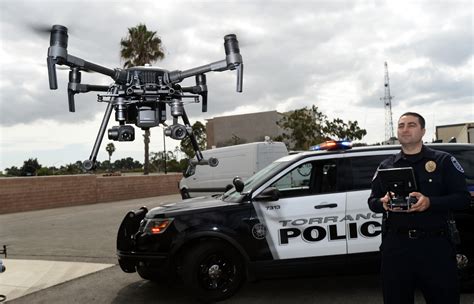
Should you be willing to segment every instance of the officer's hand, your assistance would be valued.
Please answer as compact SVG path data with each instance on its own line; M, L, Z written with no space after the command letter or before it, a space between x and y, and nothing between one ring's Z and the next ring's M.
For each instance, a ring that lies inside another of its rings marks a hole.
M388 202L389 204L391 197L390 199L390 195L388 191L385 196L381 198L380 197L380 201L383 205L383 208L386 210L390 210L389 205L388 207ZM393 193L392 194L393 196Z
M421 212L427 210L430 206L430 201L429 197L425 196L421 193L417 192L413 192L408 195L411 196L416 197L418 201L413 205L411 207L408 211L409 212Z

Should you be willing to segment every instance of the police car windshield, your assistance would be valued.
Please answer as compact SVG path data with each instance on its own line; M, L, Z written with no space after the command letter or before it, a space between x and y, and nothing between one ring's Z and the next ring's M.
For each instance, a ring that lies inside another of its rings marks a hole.
M236 201L242 197L242 195L249 193L253 189L258 186L272 176L278 172L280 172L282 168L286 167L291 162L285 157L272 163L266 167L259 171L244 182L244 188L241 193L237 192L235 188L233 188L228 191L222 196L222 200L232 202Z

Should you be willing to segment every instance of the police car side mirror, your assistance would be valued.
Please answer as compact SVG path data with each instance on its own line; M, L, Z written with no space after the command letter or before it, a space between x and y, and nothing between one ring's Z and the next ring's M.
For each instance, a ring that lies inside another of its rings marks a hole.
M244 183L240 177L236 176L233 180L233 184L237 192L240 193L243 191L244 187Z
M273 187L269 187L262 191L259 195L254 198L255 201L275 201L279 200L280 196L280 192L277 188Z

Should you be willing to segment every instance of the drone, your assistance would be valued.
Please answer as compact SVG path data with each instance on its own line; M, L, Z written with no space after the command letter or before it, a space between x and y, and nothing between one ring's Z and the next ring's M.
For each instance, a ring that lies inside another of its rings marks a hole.
M228 34L224 38L225 59L201 66L182 71L178 70L169 71L164 69L146 66L140 66L123 69L110 69L68 54L68 28L61 25L53 25L50 32L50 45L48 49L47 64L50 90L58 89L56 70L56 65L64 65L69 67L68 97L69 111L75 112L74 94L94 91L103 93L97 94L97 101L108 103L89 159L83 162L84 169L88 171L96 169L97 155L106 130L108 122L113 111L118 125L107 130L108 138L115 141L132 141L136 138L133 124L144 130L161 125L165 127L165 135L177 140L189 137L197 158L192 164L218 166L218 160L214 158L204 159L192 130L191 124L184 108L183 99L191 99L198 104L202 99L202 112L207 112L207 101L208 93L206 77L205 73L232 70L237 70L237 92L242 92L243 78L243 62L236 34ZM110 86L86 84L81 84L81 71L93 71L111 77L114 81ZM179 83L189 77L195 77L195 86L183 87ZM168 107L173 122L170 126L166 124Z

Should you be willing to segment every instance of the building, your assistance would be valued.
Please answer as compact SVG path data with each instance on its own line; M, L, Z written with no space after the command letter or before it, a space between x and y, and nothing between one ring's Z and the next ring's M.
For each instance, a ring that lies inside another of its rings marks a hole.
M469 123L464 123L448 125L436 126L436 138L438 142L447 142L470 143L474 143L474 121Z
M255 113L217 117L207 120L206 126L207 144L207 148L227 146L232 144L247 143L259 141L263 141L267 135L271 138L273 138L283 133L283 130L276 124L284 115L276 111L268 111Z

